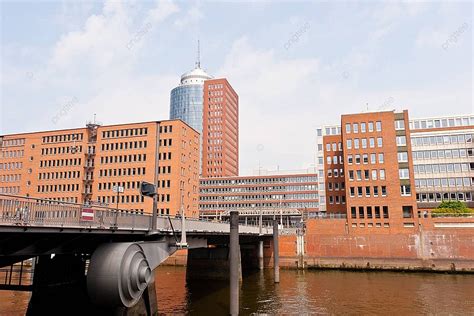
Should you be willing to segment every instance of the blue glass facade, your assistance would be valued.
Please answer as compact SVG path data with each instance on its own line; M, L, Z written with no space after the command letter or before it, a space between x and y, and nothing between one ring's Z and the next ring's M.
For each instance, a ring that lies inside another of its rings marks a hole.
M184 85L176 87L171 91L170 106L170 119L181 119L197 131L202 135L203 123L203 85L199 84L193 84L189 85Z

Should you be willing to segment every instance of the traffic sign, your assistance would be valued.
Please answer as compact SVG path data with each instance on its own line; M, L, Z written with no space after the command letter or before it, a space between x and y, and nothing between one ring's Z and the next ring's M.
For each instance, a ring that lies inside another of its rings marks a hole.
M118 193L122 193L124 192L124 188L123 186L119 186L115 185L114 187L113 185L113 192Z
M87 208L83 208L81 214L81 219L85 221L93 221L94 219L94 213L93 209Z

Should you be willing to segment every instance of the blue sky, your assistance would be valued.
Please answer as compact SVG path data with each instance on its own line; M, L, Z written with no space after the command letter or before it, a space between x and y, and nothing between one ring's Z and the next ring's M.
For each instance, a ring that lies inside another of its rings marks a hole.
M315 129L321 125L338 123L341 114L372 110L409 109L411 117L473 113L472 42L473 2L398 2L359 1L306 2L128 1L87 1L1 1L1 83L0 134L82 126L96 114L99 121L106 124L169 119L169 91L179 83L180 75L194 67L197 38L201 40L202 66L215 77L227 77L240 96L240 173L249 174L260 166L267 169L300 169L314 164L315 150Z

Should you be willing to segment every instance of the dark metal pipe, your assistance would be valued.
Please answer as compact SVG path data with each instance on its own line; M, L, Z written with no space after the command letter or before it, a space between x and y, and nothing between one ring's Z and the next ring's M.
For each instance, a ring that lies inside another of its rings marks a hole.
M230 256L229 261L230 259L230 315L239 315L239 265L240 257L239 253L240 249L239 244L239 213L236 211L230 211L230 242L229 246Z

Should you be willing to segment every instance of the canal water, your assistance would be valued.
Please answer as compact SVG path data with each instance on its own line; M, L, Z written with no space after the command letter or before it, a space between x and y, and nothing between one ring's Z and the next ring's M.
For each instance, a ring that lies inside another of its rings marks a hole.
M280 270L281 284L273 284L272 269L245 276L241 285L240 299L241 315L313 315L317 314L346 315L381 315L474 315L474 275L425 273L367 272L358 272L327 270L298 271L294 270ZM228 283L211 281L186 283L186 269L182 267L159 267L156 274L157 292L160 315L179 315L183 314L202 315L227 315L229 310L228 300L229 294ZM29 293L0 291L0 315L24 315L29 297Z

